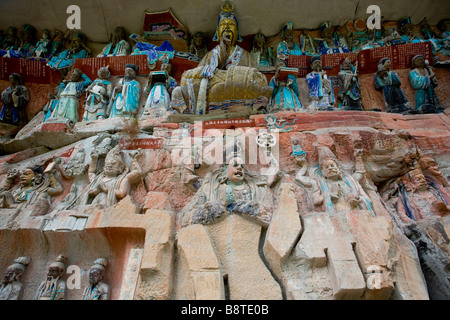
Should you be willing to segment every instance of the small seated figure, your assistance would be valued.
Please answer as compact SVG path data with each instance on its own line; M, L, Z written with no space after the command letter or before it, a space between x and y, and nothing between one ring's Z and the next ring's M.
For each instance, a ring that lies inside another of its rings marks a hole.
M13 73L9 75L9 79L11 86L4 90L1 95L1 100L3 104L0 113L0 122L18 126L23 125L27 123L27 117L26 108L29 101L30 97L28 89L24 85L22 77L18 73Z
M26 266L31 262L31 258L27 257L20 257L15 259L13 264L9 266L5 272L4 278L0 286L0 300L19 300L23 292L23 286L20 281L22 276L25 271Z
M8 50L14 50L19 48L20 44L20 40L18 36L17 35L17 28L11 25L8 29L7 33L2 42L0 48L0 56L2 56L7 53L5 52Z
M163 62L160 67L161 71L159 72L150 72L148 79L148 83L144 91L149 93L140 117L140 119L146 118L150 116L160 116L170 109L171 94L173 90L177 85L176 81L171 75L172 69L172 65L167 62Z
M349 52L348 48L344 47L340 47L339 39L334 35L332 31L332 27L329 21L327 21L320 25L319 30L320 28L320 34L321 38L317 38L313 39L318 43L317 49L317 53L323 54L342 53Z
M58 101L50 117L51 118L64 118L69 120L73 124L77 123L79 118L79 99L84 92L86 88L92 83L91 79L80 70L81 69L75 68L69 80L65 80L59 85L58 92Z
M289 55L302 55L302 52L298 44L294 40L294 35L293 24L289 21L283 26L282 31L282 36L284 40L279 43L277 47L277 59L283 61L287 64L286 61Z
M64 33L61 30L55 29L54 34L49 52L49 56L48 59L50 59L59 55L64 48L66 37Z
M52 45L51 33L49 29L44 29L42 33L42 35L40 39L36 44L35 48L33 52L32 57L36 57L35 58L47 60L51 53L51 43Z
M242 100L249 101L256 100L262 97L269 99L272 89L268 86L266 77L256 69L257 65L250 53L239 46L237 42L242 40L239 34L237 19L234 12L234 7L228 2L224 2L219 18L216 33L212 41L218 41L219 45L205 55L196 68L183 72L180 85L173 90L171 105L172 109L180 113L203 114L208 113L210 103L221 103L226 100Z
M55 70L63 70L64 73L68 71L68 69L74 65L76 59L87 58L91 52L89 48L85 45L86 37L84 34L77 32L73 37L71 41L71 48L65 50L58 54L53 56L47 64L50 67Z
M193 35L189 48L189 53L196 57L198 61L202 60L205 55L207 54L208 50L206 44L206 37L204 33L202 32L197 32Z
M411 105L403 92L401 88L401 81L399 75L395 72L390 70L391 66L391 62L389 58L384 58L379 61L378 66L378 70L374 77L374 81L375 89L383 92L383 96L385 104L385 111L391 113L399 113L408 114L411 109Z
M439 113L444 111L444 110L439 101L435 92L434 88L438 86L438 82L435 74L432 69L428 64L423 55L417 55L412 58L412 67L409 76L410 82L415 91L415 98L416 102L414 111L418 113Z
M11 48L6 51L5 57L14 58L27 58L31 57L35 49L34 42L35 35L37 30L31 25L26 24L22 26L19 36L20 41L18 49Z
M440 51L441 47L442 47L441 43L438 38L437 34L435 32L430 26L425 16L424 19L419 23L421 34L422 32L422 39L431 43L432 45L432 51L433 55L436 52Z
M402 180L399 184L399 195L397 203L397 212L401 221L406 224L421 220L429 216L442 216L450 213L450 207L440 196L436 189L430 188L419 164L415 161L412 169L407 174L403 176Z
M310 58L311 67L312 71L306 75L306 81L309 87L309 95L312 105L319 110L326 110L330 111L334 110L334 105L335 101L332 81L328 77L326 73L322 68L321 56L317 55Z
M406 44L405 40L403 39L395 28L390 28L392 29L387 29L385 32L385 36L381 39L380 39L379 43L383 46L397 45Z
M271 100L271 104L272 110L283 111L300 111L304 110L304 108L299 97L300 95L296 76L292 73L283 76L283 71L282 62L279 62L275 74L272 78L269 84L273 89Z
M339 108L343 110L362 111L360 83L356 68L352 64L350 59L345 58L341 66L341 70L338 74L338 83L340 87L340 91L338 97L339 104Z
M308 55L312 55L312 56L316 54L316 51L312 37L308 34L306 29L302 29L302 33L299 38L300 38L300 48L303 54Z
M98 76L87 88L88 95L85 101L85 111L83 117L83 121L94 121L100 119L106 119L107 117L106 113L107 109L112 93L112 83L108 80L110 76L109 66L105 67L101 67L97 74Z
M260 71L269 70L273 67L273 59L274 59L273 55L272 48L267 48L266 37L261 33L256 33L252 41L252 49L250 53L253 57Z
M414 31L411 21L410 17L405 17L407 18L400 19L398 22L399 31L401 35L401 37L405 42L406 43L419 43L423 41L423 40L419 34Z
M109 151L105 159L104 167L100 174L93 174L96 172L98 163L96 153L91 153L91 162L89 166L89 175L92 179L90 185L85 189L81 195L79 205L91 204L95 204L105 208L112 206L129 194L133 185L139 181L142 177L142 171L137 161L137 157L140 156L140 150L132 155L131 171L125 164L119 145L117 145Z
M63 255L59 255L54 262L50 264L48 268L47 279L41 283L38 288L36 296L36 300L65 300L66 282L61 278L65 273L65 267L66 257Z
M131 53L131 45L128 41L127 33L124 27L115 27L115 35L111 35L111 39L110 43L103 48L102 52L97 55L97 57L125 56L130 55Z
M450 20L448 17L447 19L443 19L438 22L437 26L438 28L441 32L439 36L440 40L441 47L440 51L443 55L450 56Z
M136 116L139 106L139 102L141 91L141 85L136 79L137 74L138 66L133 64L127 64L125 67L125 73L124 78L120 79L119 83L115 87L113 91L112 96L108 108L107 114L110 118L119 117L132 118Z
M89 285L84 289L83 294L83 300L109 300L109 285L102 281L107 264L107 260L103 258L95 259L93 266L89 270L88 274L89 280Z
M322 174L319 174L319 187L314 196L315 206L325 204L325 209L329 212L356 210L369 210L374 214L370 200L366 193L359 182L365 172L359 172L355 173L355 177L347 173L339 166L333 153L326 147L319 147L319 167Z

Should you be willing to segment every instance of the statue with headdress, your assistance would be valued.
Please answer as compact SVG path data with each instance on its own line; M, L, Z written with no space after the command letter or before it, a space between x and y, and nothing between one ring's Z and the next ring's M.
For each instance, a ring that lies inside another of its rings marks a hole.
M273 49L272 47L267 47L267 40L264 34L259 32L254 35L252 42L252 47L251 54L257 66L259 71L269 70L273 69L274 62Z
M338 96L339 106L343 110L357 110L361 111L363 110L361 102L362 99L361 94L360 81L357 70L357 66L354 66L349 58L344 58L346 59L342 62L341 69L337 75L338 83L340 87L340 91Z
M316 174L319 187L314 196L315 206L323 204L327 212L334 212L356 210L366 210L375 215L371 204L370 199L359 182L364 174L364 169L358 168L354 175L347 173L337 161L335 155L326 147L318 147L319 159L319 170ZM362 154L358 153L357 157ZM356 152L362 152L359 150Z
M438 86L438 83L436 75L423 55L417 55L412 58L412 65L409 77L410 82L415 91L415 112L422 113L439 113L444 111L444 107L440 103L434 89Z
M9 79L11 86L4 90L1 94L1 100L3 104L0 113L0 122L1 122L13 125L22 125L26 124L27 120L26 107L30 99L29 92L27 88L24 84L23 79L18 73L13 73L9 75Z
M85 35L79 32L78 32L73 35L71 42L71 48L64 50L56 56L53 56L47 65L53 69L58 70L63 70L65 72L74 65L76 59L84 58L88 57L91 51L86 45L85 43L87 39Z
M79 69L75 68L69 79L62 81L58 88L58 93L57 95L58 99L53 111L49 118L64 118L69 120L73 124L77 123L79 118L79 108L80 104L79 99L84 92L87 87L92 83L91 79Z
M111 36L110 42L101 50L103 51L96 56L98 57L124 56L130 55L131 51L131 45L128 39L127 32L124 27L119 26L115 28L115 34Z
M50 264L48 268L47 279L41 283L38 288L36 296L36 300L65 300L66 282L62 278L65 273L65 269L66 257L61 254Z
M125 73L124 78L120 79L118 83L113 90L112 96L108 107L107 114L110 118L119 117L132 118L136 116L139 106L139 102L141 91L141 85L136 79L138 68L138 66L133 64L127 64L125 67Z
M109 66L99 68L98 73L97 72L98 77L88 86L86 90L88 94L85 101L85 111L83 115L83 121L93 121L107 118L106 112L112 93L112 83L108 80L110 76Z
M384 58L379 61L378 66L378 70L374 77L374 84L376 90L382 91L385 104L385 111L392 113L400 113L407 114L411 109L411 105L408 100L406 96L403 92L401 88L401 81L399 75L395 72L391 70L391 62L389 58Z
M206 55L208 51L206 43L206 37L204 33L202 32L196 32L192 37L189 47L189 53L195 57L199 62Z
M323 54L342 53L349 52L348 47L341 47L337 34L332 32L332 27L330 22L326 21L319 26L321 38L317 38L313 39L317 42L317 53Z
M97 258L94 262L88 272L89 282L88 286L84 289L83 294L83 300L109 300L109 285L102 281L104 276L105 269L108 263L106 259L102 258Z
M224 100L257 100L261 97L269 99L272 89L267 86L267 78L257 70L257 66L251 54L236 44L242 40L239 32L238 23L233 6L227 1L222 4L216 32L213 40L220 42L214 49L207 53L196 68L183 72L180 85L174 89L172 95L171 108L181 113L204 114L209 112L208 106L212 103L221 105Z
M332 111L334 108L335 99L334 94L333 85L331 80L323 69L320 55L316 55L310 58L311 67L312 71L306 75L306 81L309 87L309 95L312 106L320 110L325 110Z
M282 31L282 36L283 40L278 44L277 49L277 59L286 62L287 57L290 55L303 55L299 45L294 41L294 32L293 25L291 21L289 21L283 26Z
M34 50L32 56L45 61L47 60L51 53L51 48L52 42L51 33L49 29L44 29L42 32L41 38L37 42Z
M0 285L0 300L19 300L23 292L23 287L20 281L22 276L25 271L26 266L31 262L31 258L27 257L20 257L15 259L13 264L9 266L5 272L4 278Z
M294 112L302 111L305 109L300 99L300 93L297 81L298 69L292 68L293 73L290 72L287 74L284 72L286 69L283 62L279 60L276 66L276 70L274 75L269 82L269 86L273 88L271 99L270 101L271 105L271 109L274 111L296 111Z

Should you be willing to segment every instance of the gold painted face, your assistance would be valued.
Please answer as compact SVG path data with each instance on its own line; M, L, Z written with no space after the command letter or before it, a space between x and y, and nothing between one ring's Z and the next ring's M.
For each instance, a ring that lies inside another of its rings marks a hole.
M236 22L232 19L225 18L220 21L218 28L218 33L217 31L219 41L223 38L227 39L226 38L230 39L230 42L232 46L234 46L237 40L238 33L237 26Z

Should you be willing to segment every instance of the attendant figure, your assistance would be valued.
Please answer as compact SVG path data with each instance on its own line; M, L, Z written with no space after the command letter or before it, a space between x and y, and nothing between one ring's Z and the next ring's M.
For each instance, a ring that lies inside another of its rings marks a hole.
M8 267L5 273L4 278L0 285L0 300L19 300L23 292L23 286L20 281L26 267L32 260L28 257L20 257L15 259L13 264Z
M7 33L1 45L0 49L3 50L3 56L6 52L6 50L14 50L20 47L20 40L18 36L17 35L17 28L12 26L11 25L8 29Z
M107 114L110 118L119 117L132 118L136 116L139 106L139 100L141 92L141 85L136 79L137 74L138 66L133 64L127 64L125 67L125 73L124 78L121 79L114 89L112 94L111 101L109 105Z
M124 27L115 27L115 36L111 35L111 39L110 43L103 48L102 52L97 55L97 57L101 57L122 56L130 55L131 51L131 45L128 40L127 33Z
M275 73L270 82L269 86L273 88L271 100L271 105L273 110L282 111L299 111L304 110L304 108L299 97L300 95L299 88L298 88L296 76L292 74L288 74L285 79L281 74L283 67L281 67L282 63L280 61Z
M289 55L302 55L302 52L298 44L294 40L294 33L293 26L292 22L287 22L282 29L282 36L284 40L279 43L277 47L277 56L278 60L284 61L285 63Z
M332 82L329 78L324 70L322 69L321 56L317 55L310 59L311 67L312 71L306 75L306 81L309 87L309 95L312 105L320 110L326 110L330 111L334 110L334 105L335 101Z
M84 58L88 57L90 53L90 49L85 45L86 38L84 34L80 33L76 33L73 37L71 43L71 48L63 51L57 56L53 56L47 64L49 66L55 70L65 70L62 72L66 73L70 67L74 65L76 59Z
M97 73L98 77L91 83L87 89L88 95L85 102L85 111L83 117L83 121L92 121L100 119L107 119L106 111L112 94L112 83L108 80L110 76L109 66L106 67L101 67Z
M342 53L349 52L348 48L344 47L340 47L339 39L333 34L331 25L329 21L327 21L320 25L319 30L320 28L320 34L321 38L314 39L318 44L317 49L317 53L323 54Z
M428 66L428 63L422 55L417 55L412 58L412 67L409 76L410 82L415 91L415 98L416 102L415 107L415 112L422 113L439 113L444 111L444 109L441 105L436 95L434 88L437 87L438 83L436 76L431 67Z
M266 37L261 33L256 33L252 41L253 46L251 52L250 52L254 59L257 65L259 70L265 70L273 66L273 58L272 48L267 48Z
M206 44L206 37L204 33L202 32L197 32L193 35L189 49L189 53L193 55L200 61L207 54L208 50Z
M338 98L339 102L339 108L342 108L342 110L361 110L362 112L361 98L360 83L356 68L352 64L350 60L347 57L343 62L341 66L341 70L338 74L338 82L341 89L340 90Z
M89 270L88 276L89 278L89 285L84 289L83 294L83 300L109 300L109 285L102 281L107 263L107 259L100 258L95 260L93 266Z
M302 31L302 33L300 36L300 48L303 54L310 55L314 55L316 54L316 50L314 44L314 42L312 38L307 32L304 28Z
M26 107L30 99L29 91L24 85L22 77L18 73L13 73L9 75L9 79L11 86L4 90L1 95L1 100L3 104L2 108L0 112L0 120L1 122L13 125L23 125L27 123Z
M74 124L78 122L79 116L79 99L84 92L84 91L92 82L88 76L83 73L80 69L76 68L73 72L69 80L65 80L59 85L58 96L58 101L56 105L54 110L51 115L51 118L65 118L69 120Z
M47 279L41 283L37 291L36 300L64 300L65 298L66 284L62 277L65 273L65 265L66 257L63 255L59 255L54 262L50 264L47 275Z
M52 44L51 33L49 29L44 29L42 35L40 39L37 43L35 47L35 49L32 55L32 56L37 58L40 59L46 59L48 58L50 54L51 44Z
M411 109L411 105L403 92L401 88L401 81L399 75L395 72L390 70L391 66L391 62L389 58L384 58L379 61L378 66L378 70L374 78L374 84L376 90L382 91L385 104L385 111L391 113L399 113L408 114Z

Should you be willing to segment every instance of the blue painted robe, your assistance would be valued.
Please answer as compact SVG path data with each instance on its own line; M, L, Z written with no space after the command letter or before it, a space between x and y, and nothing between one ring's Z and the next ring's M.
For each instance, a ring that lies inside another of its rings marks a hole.
M80 51L76 53L72 53L70 49L67 49L62 52L57 56L52 57L50 61L46 64L49 66L54 69L60 70L65 68L72 67L74 64L76 59L84 58L88 58L88 54L87 50L83 49Z
M411 70L409 76L410 82L412 86L415 90L415 101L416 99L415 109L416 111L431 112L431 113L438 112L442 112L444 109L440 104L435 92L434 88L438 85L432 81L428 75L429 73L423 69L424 73L419 73L418 68Z
M140 83L136 80L127 81L124 79L119 80L123 85L122 90L116 94L113 94L112 101L112 105L110 104L110 111L109 118L118 117L125 117L129 118L134 116L137 112L139 107L139 101L141 90Z
M408 103L408 99L400 88L401 82L400 78L396 72L391 71L387 73L387 77L383 79L379 77L379 73L375 74L374 81L375 89L383 92L383 95L385 103L385 112L401 112L406 111L410 108L406 104Z
M9 87L1 93L1 100L3 104L0 113L0 122L7 123L13 125L18 125L26 123L26 114L25 109L27 104L29 100L29 96L28 89L22 85L18 85L18 87L21 92L15 99L12 94L13 88Z
M150 83L146 86L145 91L149 93L143 111L142 109L141 117L145 116L149 109L158 109L169 110L170 108L171 97L169 91L173 90L177 85L176 81L173 77L169 77L166 83L156 83L152 84Z
M289 86L286 85L286 82L276 80L274 76L269 83L270 87L274 88L271 99L271 103L273 108L277 110L288 111L286 110L299 111L304 109L299 97L299 89L294 75L288 75L288 78L292 79L293 83Z
M288 55L301 55L303 54L298 44L294 42L294 47L293 49L289 49L287 45L286 41L283 41L279 43L277 47L277 55L283 54L287 56Z
M313 104L320 109L330 109L334 108L335 99L334 95L333 86L330 79L330 84L331 92L327 92L326 88L323 87L323 80L321 74L313 71L313 72L306 74L306 81L310 89L309 95L311 99L314 97L320 100L312 100Z

